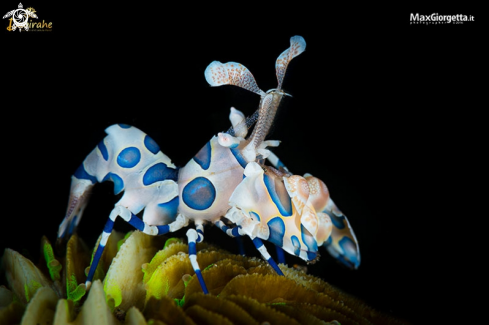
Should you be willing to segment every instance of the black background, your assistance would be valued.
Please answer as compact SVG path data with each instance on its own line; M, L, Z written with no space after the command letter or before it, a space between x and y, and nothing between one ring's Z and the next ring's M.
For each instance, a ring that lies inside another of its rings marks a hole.
M210 87L205 81L204 70L212 60L241 62L252 72L261 90L277 87L274 66L277 56L288 47L291 35L302 35L307 43L306 51L290 63L283 88L294 97L285 99L270 138L283 141L275 152L295 174L311 173L325 181L337 206L347 215L360 243L362 264L355 272L341 267L323 249L320 262L308 268L310 272L360 298L376 309L418 324L444 320L461 321L474 316L479 300L476 293L488 284L480 275L487 268L483 266L483 214L472 208L486 202L487 162L483 154L487 147L486 98L478 102L482 89L487 89L487 73L483 73L482 46L487 40L484 14L474 8L452 7L359 7L352 5L256 5L177 5L142 3L135 5L104 6L85 2L65 7L25 2L24 7L35 7L40 20L53 21L52 32L7 32L7 21L2 19L1 36L2 186L1 246L27 253L36 260L42 234L54 241L58 225L64 216L72 173L103 137L105 128L115 123L132 124L149 134L176 165L183 166L215 133L229 129L228 112L231 105L250 115L257 108L259 96L236 87ZM112 184L97 185L78 232L92 245L117 198L112 195ZM476 22L460 24L410 25L409 13L474 15ZM234 242L209 227L204 240L222 244L234 251ZM16 2L2 1L2 15L18 6ZM115 228L128 230L121 220ZM288 263L304 263L288 256Z

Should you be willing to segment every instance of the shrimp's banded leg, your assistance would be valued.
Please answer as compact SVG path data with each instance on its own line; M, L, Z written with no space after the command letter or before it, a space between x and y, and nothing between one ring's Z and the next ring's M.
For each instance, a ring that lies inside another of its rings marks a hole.
M260 239L256 237L253 241L254 245L265 259L279 275L283 275L282 271L278 268L277 264L271 257L263 243ZM227 226L220 220L215 223L224 233L231 237L236 237L245 235L240 226L230 227ZM277 254L279 259L279 263L284 263L285 258L284 257L284 253L281 247L276 246L277 250ZM279 249L282 253L280 255Z
M272 152L270 152L269 157L268 155L267 159L272 165L274 167L277 169L282 169L288 172L288 169L280 159Z
M262 241L257 237L253 238L253 243L262 256L276 272L279 275L284 275L282 271L280 269L277 264L270 255Z
M233 227L229 227L226 225L220 220L219 220L214 224L217 226L225 233L229 236L232 237L237 237L245 235L245 234L241 229L239 226Z
M102 237L92 260L85 285L87 290L90 288L94 275L108 239L113 229L114 223L117 217L121 217L125 221L138 230L152 236L156 236L163 235L169 232L174 232L188 225L188 219L181 215L178 216L175 221L167 225L163 225L157 226L149 225L135 215L127 208L117 205L111 212L103 230Z
M235 227L229 227L226 225L220 220L219 220L214 224L217 226L225 233L230 237L235 238L238 246L239 254L243 256L245 256L246 255L242 238L245 234L239 226Z
M207 288L201 272L200 267L197 260L197 256L196 243L202 242L204 238L204 234L202 221L195 221L196 229L189 229L186 234L188 239L189 255L190 260L195 273L198 279L204 294L208 294L208 290Z

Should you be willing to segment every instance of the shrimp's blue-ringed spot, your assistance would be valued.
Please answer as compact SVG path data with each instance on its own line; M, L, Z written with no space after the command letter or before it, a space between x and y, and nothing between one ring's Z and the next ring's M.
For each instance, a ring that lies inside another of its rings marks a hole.
M211 162L212 150L211 144L212 143L208 142L206 144L193 158L196 163L200 165L203 170L207 170L209 167Z
M185 204L189 207L195 210L203 210L207 209L211 206L214 201L216 197L216 190L214 186L211 181L204 177L197 177L187 184L184 188L182 192L182 198Z
M112 181L114 184L114 194L116 195L123 191L124 187L124 182L120 176L116 174L112 173L109 172L104 178L103 181Z
M117 158L117 162L120 167L127 168L132 168L136 166L139 162L141 159L141 154L138 148L134 147L130 147L123 149L119 154Z
M144 144L147 149L154 154L156 154L160 151L160 147L159 146L150 136L146 135L144 139Z
M269 241L276 245L276 246L283 247L283 240L285 232L285 224L281 217L275 217L268 222L268 224L270 231L270 236L267 241Z
M168 179L176 181L177 177L177 170L172 168L168 168L166 164L162 163L157 163L149 168L145 173L143 177L143 185L148 186L159 181L163 181Z

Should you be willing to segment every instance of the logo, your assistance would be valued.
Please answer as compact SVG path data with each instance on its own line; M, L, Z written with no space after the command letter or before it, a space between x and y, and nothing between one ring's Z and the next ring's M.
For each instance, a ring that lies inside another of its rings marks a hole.
M6 13L3 17L3 19L10 18L8 27L6 28L8 31L12 31L19 30L20 33L23 29L26 31L52 31L52 22L47 23L43 19L42 23L38 22L29 21L29 18L33 18L38 19L35 8L30 7L24 10L22 3L19 3L18 8L10 11Z
M432 24L463 24L466 22L474 22L474 15L465 15L461 14L451 15L439 15L438 13L434 13L430 15L421 15L418 13L415 14L411 13L410 16L410 24L427 24L425 25Z

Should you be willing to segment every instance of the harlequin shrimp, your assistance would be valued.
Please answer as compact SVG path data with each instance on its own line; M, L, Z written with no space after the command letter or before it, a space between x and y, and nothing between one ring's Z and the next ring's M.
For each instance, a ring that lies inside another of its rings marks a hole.
M124 193L110 213L103 230L100 242L95 251L84 286L88 290L107 241L113 229L115 220L119 217L138 230L153 236L174 232L188 226L191 221L195 225L187 231L190 261L204 293L208 291L197 260L196 244L204 240L204 224L214 224L231 237L248 235L262 255L277 272L283 275L276 263L269 255L261 239L267 240L308 261L316 259L317 247L329 239L334 232L328 212L335 211L329 200L324 200L324 188L320 200L313 195L302 195L311 187L300 178L263 164L265 157L273 163L278 160L266 147L278 146L278 141L265 140L281 99L286 94L280 89L288 62L305 50L305 42L301 36L293 36L291 40L291 46L278 57L276 67L278 87L265 93L258 88L251 73L244 66L232 62L224 64L214 61L205 71L207 81L214 86L225 84L236 85L255 92L261 96L259 110L248 119L241 112L232 108L230 118L233 127L226 133L217 133L183 168L177 168L166 155L161 152L157 143L145 133L135 127L123 124L112 125L106 129L107 135L85 159L73 175L67 211L58 231L58 239L72 235L79 223L88 202L88 197L94 184L112 180L115 194ZM345 237L351 238L358 254L358 247L351 228L347 227ZM349 254L337 249L337 256L352 261ZM256 121L251 135L247 138L248 129ZM261 188L253 192L250 188L254 184ZM316 201L326 203L325 207L320 207Z

